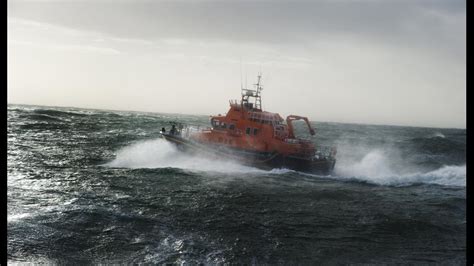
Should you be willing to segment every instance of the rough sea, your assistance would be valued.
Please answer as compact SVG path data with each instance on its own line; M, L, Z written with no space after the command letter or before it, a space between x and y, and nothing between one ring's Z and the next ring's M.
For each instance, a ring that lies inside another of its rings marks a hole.
M8 105L7 133L8 137L8 188L8 263L41 263L68 264L113 263L265 265L372 264L425 264L462 265L466 264L466 130L311 122L317 131L315 145L336 146L338 151L335 169L331 175L321 176L284 169L262 170L231 162L184 154L159 137L159 130L176 122L204 126L209 126L209 116L180 115L18 105ZM310 136L298 128L303 137Z

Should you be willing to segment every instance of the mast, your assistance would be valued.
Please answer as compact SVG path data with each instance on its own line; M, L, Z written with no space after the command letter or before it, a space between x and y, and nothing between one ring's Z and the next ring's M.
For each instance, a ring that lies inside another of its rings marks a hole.
M260 72L257 77L257 83L252 85L256 86L255 90L245 88L241 88L241 107L243 108L247 108L251 110L258 110L262 111L261 104L261 91L263 90L263 86L261 84L261 78L262 76ZM251 96L252 97L256 100L252 103L249 101Z
M261 78L262 76L260 72L257 77L257 83L252 85L256 86L255 90L241 88L241 93L242 97L241 102L242 107L246 107L250 109L253 109L262 110L261 105L261 91L263 90L263 86L261 84ZM255 98L255 99L254 103L249 102L250 98L251 97Z
M257 77L258 79L256 84L254 84L256 87L255 108L258 109L262 110L261 105L261 91L263 88L261 84L261 79L262 75L260 72Z

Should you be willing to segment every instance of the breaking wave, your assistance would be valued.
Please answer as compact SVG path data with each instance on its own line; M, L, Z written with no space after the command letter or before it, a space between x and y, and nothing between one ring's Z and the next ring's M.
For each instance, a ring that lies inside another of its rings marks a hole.
M373 150L364 156L360 161L353 163L345 163L343 160L336 163L335 173L337 178L357 180L380 185L387 185L402 186L422 183L429 184L434 184L450 186L458 186L462 187L466 185L466 165L446 165L434 170L426 172L421 171L408 164L401 164L395 168L390 157L384 152L380 150Z
M128 168L134 169L143 168L176 168L194 171L228 173L284 175L294 171L286 169L274 169L270 171L261 170L256 168L242 165L237 162L224 160L217 160L194 154L187 154L180 151L172 144L162 139L154 139L135 143L123 148L116 152L116 158L110 162L103 165L107 167ZM421 183L451 186L465 186L466 180L466 166L444 166L438 169L432 171L424 172L413 169L407 172L410 166L406 165L393 166L393 162L387 153L380 150L373 150L364 156L360 161L352 162L345 162L343 158L336 163L336 168L331 178L360 181L380 185L403 186ZM315 177L320 176L311 175Z
M434 138L446 138L445 135L440 132L436 132L432 134L431 137Z
M116 154L116 158L112 161L103 165L108 167L129 168L135 169L138 168L165 168L170 167L198 171L230 173L264 173L265 171L250 167L241 165L236 162L224 160L217 160L205 157L198 154L187 154L180 151L172 144L162 139L153 139L139 142L128 146L119 150Z

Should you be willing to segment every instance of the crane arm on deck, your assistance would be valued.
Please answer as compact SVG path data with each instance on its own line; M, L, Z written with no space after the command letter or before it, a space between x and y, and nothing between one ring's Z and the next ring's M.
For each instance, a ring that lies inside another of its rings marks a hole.
M304 120L306 123L309 129L309 131L311 135L315 135L315 131L311 126L307 117L298 116L294 115L289 115L288 117L287 115L286 121L288 126L289 132L289 138L293 138L295 137L294 133L294 129L292 123L293 120Z

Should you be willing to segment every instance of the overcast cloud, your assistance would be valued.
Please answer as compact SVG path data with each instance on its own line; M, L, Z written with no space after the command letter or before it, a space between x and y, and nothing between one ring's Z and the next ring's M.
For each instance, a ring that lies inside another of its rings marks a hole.
M294 114L306 115L316 121L325 121L447 127L465 127L466 80L466 18L464 1L314 1L310 2L236 1L181 1L177 2L147 1L8 1L8 100L12 103L21 103L160 112L210 114L223 113L228 109L227 100L240 97L241 67L250 84L254 82L257 71L262 70L265 88L263 96L264 108L283 115Z

